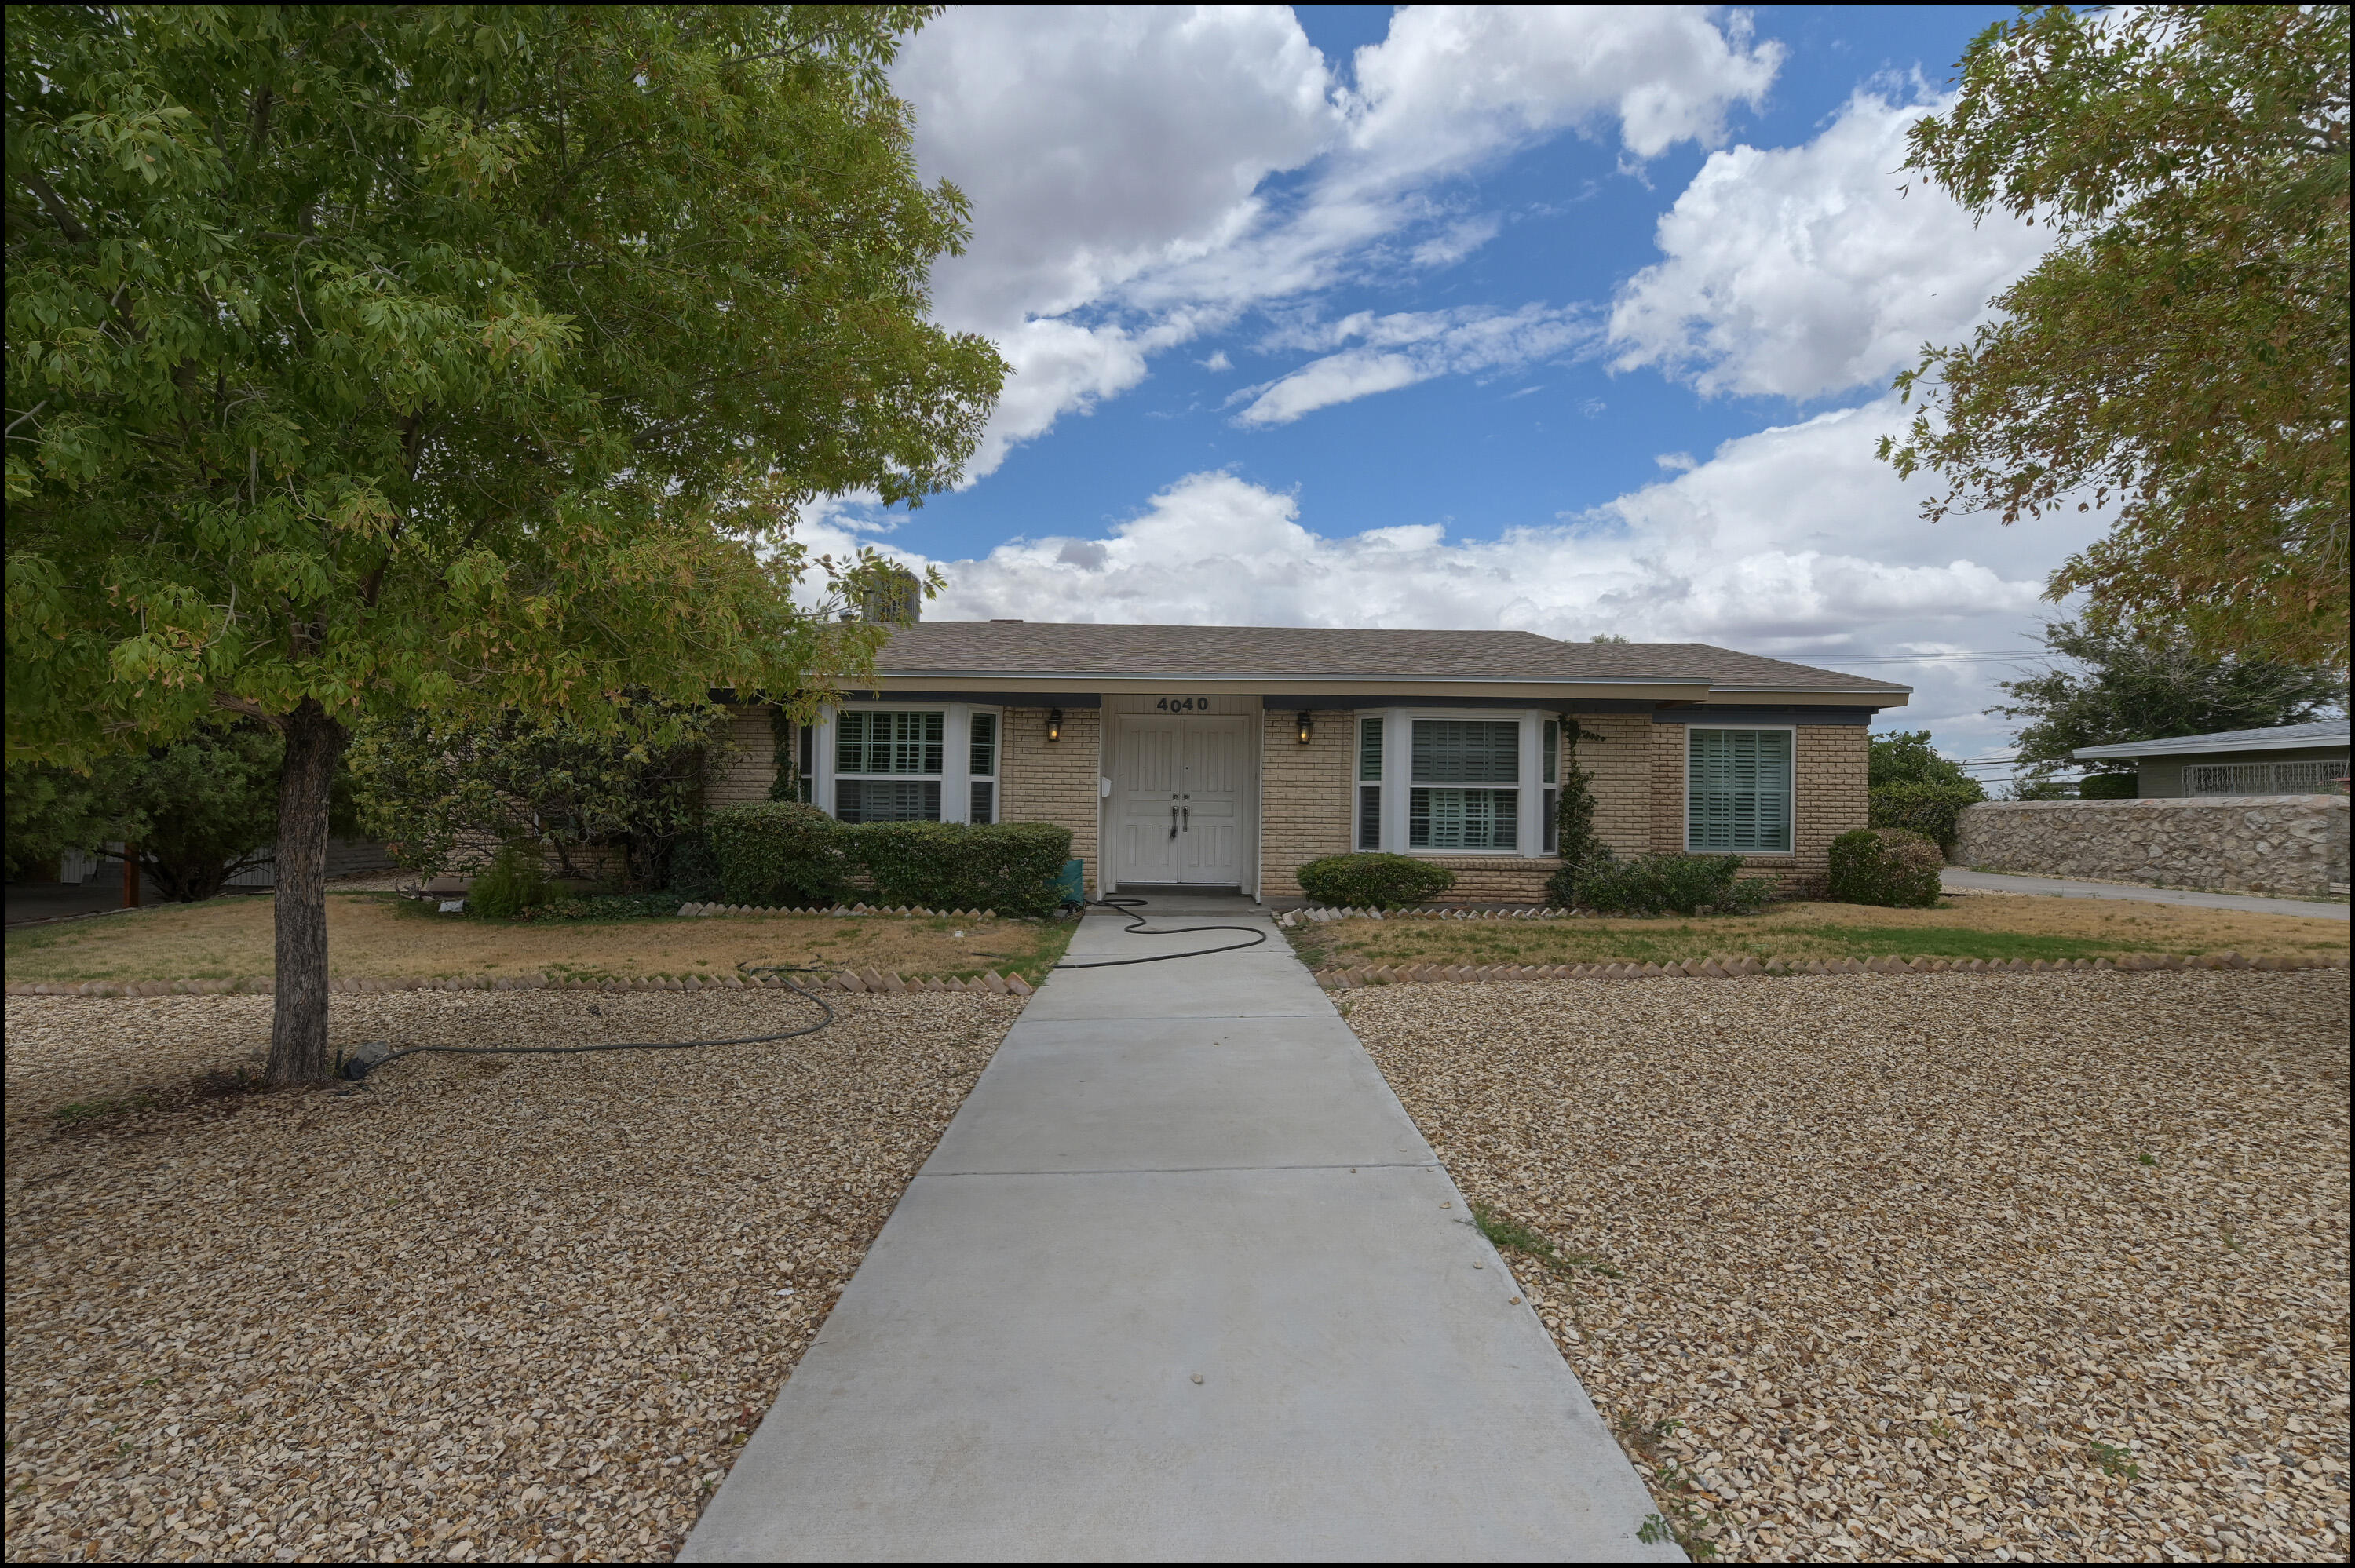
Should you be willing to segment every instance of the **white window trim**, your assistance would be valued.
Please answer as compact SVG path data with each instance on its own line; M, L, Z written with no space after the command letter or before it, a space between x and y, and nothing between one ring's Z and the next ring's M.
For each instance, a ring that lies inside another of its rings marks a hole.
M812 798L831 817L837 781L844 777L856 780L940 782L942 800L940 821L965 822L970 817L970 783L979 776L994 783L1001 779L1007 730L1003 710L996 705L929 702L855 702L825 711L816 726ZM839 774L837 766L837 716L842 711L943 713L943 766L941 774ZM976 712L988 712L997 716L996 775L975 776L970 770L970 716ZM996 814L1002 820L1004 810L1001 787L995 802Z
M1358 710L1353 720L1376 717L1383 719L1380 837L1383 851L1418 858L1448 860L1476 858L1504 860L1549 859L1539 818L1546 786L1542 781L1543 723L1560 715L1549 710L1403 708ZM1417 721L1465 721L1514 722L1519 726L1518 781L1513 786L1426 785L1423 788L1511 788L1518 794L1516 819L1518 845L1513 849L1435 849L1409 847L1412 789L1412 724ZM1348 842L1357 843L1358 790L1364 783L1358 776L1358 736L1353 731L1348 797Z
M1683 747L1680 833L1685 853L1736 853L1746 859L1786 860L1797 857L1797 826L1800 813L1798 751L1796 725L1755 724L1683 725L1686 734ZM1782 851L1756 850L1726 851L1694 848L1690 836L1690 735L1695 730L1750 732L1782 731L1791 736L1790 758L1791 776L1788 828L1791 848Z

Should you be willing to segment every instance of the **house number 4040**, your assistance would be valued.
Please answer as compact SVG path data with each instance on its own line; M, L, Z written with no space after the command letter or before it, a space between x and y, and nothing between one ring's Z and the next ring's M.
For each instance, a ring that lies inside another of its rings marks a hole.
M1189 712L1210 712L1212 699L1207 696L1165 696L1156 703L1156 711L1176 713Z

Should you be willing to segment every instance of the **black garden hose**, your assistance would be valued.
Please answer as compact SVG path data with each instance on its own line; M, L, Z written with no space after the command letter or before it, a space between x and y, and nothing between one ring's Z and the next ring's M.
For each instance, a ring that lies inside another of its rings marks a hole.
M1255 927L1229 925L1204 925L1154 931L1142 930L1149 917L1139 910L1148 900L1106 896L1095 900L1093 905L1124 915L1130 922L1124 934L1141 935L1172 935L1215 931L1234 931L1248 934L1251 939L1246 942L1184 952L1158 954L1137 958L1098 960L1082 962L1059 961L1053 968L1078 969L1140 964L1240 950L1266 942L1268 932Z
M646 1043L621 1043L563 1046L467 1047L421 1044L372 1058L355 1056L339 1058L336 1068L338 1077L360 1083L373 1071L400 1058L420 1054L565 1054L607 1051L674 1050L783 1041L817 1033L837 1021L832 1009L821 995L788 978L794 972L820 972L818 967L739 963L739 969L749 976L772 976L783 979L787 989L815 1003L825 1015L820 1022L794 1031L750 1037Z

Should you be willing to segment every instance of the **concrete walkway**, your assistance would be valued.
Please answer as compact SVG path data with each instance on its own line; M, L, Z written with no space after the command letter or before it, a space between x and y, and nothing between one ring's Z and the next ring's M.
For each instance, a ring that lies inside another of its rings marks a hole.
M2169 904L2344 921L2350 920L2350 905L2345 902L2322 902L1977 872L1950 867L1940 874L1944 888L1969 890Z
M1681 1561L1674 1548L1635 1539L1654 1504L1423 1140L1355 1037L1267 920L1241 900L1155 900L1156 924L1188 907L1268 932L1265 945L1224 956L1055 974L1025 1009L687 1542L683 1561L1306 1559ZM1125 958L1239 940L1238 935L1129 937L1118 918L1092 911L1069 957Z

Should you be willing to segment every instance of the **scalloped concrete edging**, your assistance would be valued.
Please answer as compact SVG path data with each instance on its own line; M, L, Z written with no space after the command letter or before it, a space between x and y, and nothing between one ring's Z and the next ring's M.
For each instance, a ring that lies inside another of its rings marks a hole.
M1388 910L1370 908L1312 906L1277 915L1276 923L1282 927L1295 928L1303 922L1322 923L1351 918L1383 919L1510 920L1548 920L1596 917L1579 915L1571 909L1553 907L1525 907L1488 910L1458 909L1440 907L1413 907Z
M2275 971L2348 967L2348 959L2261 958L2254 960L2228 953L2193 957L2175 955L2130 955L2120 959L2007 960L1875 958L1869 959L1704 959L1668 965L1622 963L1536 966L1362 966L1317 971L1316 979L1327 991L1383 984L1581 979L1633 980L1699 978L1731 979L1849 974L2046 973L2107 970L2123 972L2239 969Z
M346 978L330 980L331 993L378 993L424 991L522 991L552 990L591 992L735 991L749 989L789 989L783 977L654 976L606 980L571 980L530 974L519 976L486 976L385 980ZM7 996L136 997L190 994L269 994L274 988L269 976L234 979L132 982L9 982L5 989ZM871 969L862 971L847 970L813 981L815 988L853 992L980 992L1028 998L1035 991L1020 975L1002 976L993 970L969 980L922 976L911 978Z

